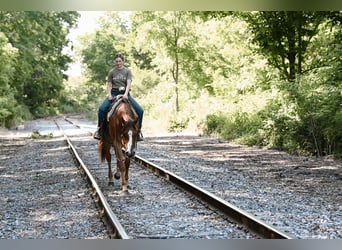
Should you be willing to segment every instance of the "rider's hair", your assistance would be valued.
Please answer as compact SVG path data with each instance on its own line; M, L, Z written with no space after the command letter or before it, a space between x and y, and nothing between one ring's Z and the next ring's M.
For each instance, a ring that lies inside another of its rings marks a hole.
M114 56L114 60L118 58L122 59L123 62L124 60L124 58L123 54L119 53Z

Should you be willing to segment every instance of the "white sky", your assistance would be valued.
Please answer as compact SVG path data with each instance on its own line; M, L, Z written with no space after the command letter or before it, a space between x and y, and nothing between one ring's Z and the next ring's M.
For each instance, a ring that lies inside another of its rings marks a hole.
M91 32L93 31L97 24L98 18L102 15L104 15L104 12L100 11L79 11L80 15L81 15L78 20L78 24L76 29L72 29L69 36L72 40L73 39L80 35L83 35L84 33Z

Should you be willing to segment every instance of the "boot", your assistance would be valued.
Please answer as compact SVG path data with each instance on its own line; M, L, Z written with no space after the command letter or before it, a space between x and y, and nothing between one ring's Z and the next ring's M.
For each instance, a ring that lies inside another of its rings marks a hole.
M141 131L139 131L137 139L137 141L144 141L143 136Z
M100 131L100 127L99 126L95 132L94 131L93 138L99 140L102 138L101 135Z

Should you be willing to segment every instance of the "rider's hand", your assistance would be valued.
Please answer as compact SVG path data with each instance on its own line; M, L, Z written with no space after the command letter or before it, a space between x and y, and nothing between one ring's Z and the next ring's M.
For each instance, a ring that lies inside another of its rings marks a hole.
M110 94L108 97L108 100L112 100L113 98Z

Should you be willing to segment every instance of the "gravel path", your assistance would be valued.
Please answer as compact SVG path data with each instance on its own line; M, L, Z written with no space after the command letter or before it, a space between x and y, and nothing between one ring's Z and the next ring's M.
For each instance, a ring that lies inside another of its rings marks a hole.
M240 146L220 141L214 138L194 136L149 137L141 144L138 150L139 156L146 158L159 165L194 183L241 208L246 210L274 226L299 238L317 238L342 239L342 162L326 158L316 158L295 156L281 151L264 148Z
M312 239L342 239L342 160L334 160L330 157L320 158L291 155L285 152L264 147L251 147L231 144L211 137L188 135L153 135L145 134L145 141L139 143L137 154L165 168L194 183L241 208L246 210L274 226L299 238ZM89 124L89 121L78 120L85 124Z
M190 136L183 135L175 136L155 136L145 134L145 141L139 143L137 154L153 162L210 191L284 231L289 232L299 238L342 239L342 162L329 158L315 158L290 155L285 152L263 148L239 146L208 137ZM0 131L0 238L5 239L34 238L38 239L49 238L108 238L106 228L98 217L96 208L90 197L89 191L81 175L71 161L71 157L60 134L56 132L52 120L37 120L26 123L24 130ZM27 139L32 133L33 129L37 129L47 136L50 132L54 137L45 139ZM82 120L91 129L95 128L90 121Z
M72 157L62 137L40 140L24 139L27 131L23 131L16 139L6 139L3 132L0 138L0 219L0 239L7 239L88 239L97 239L108 238L108 233L98 214L94 203L91 198L89 190L78 169L73 163Z

